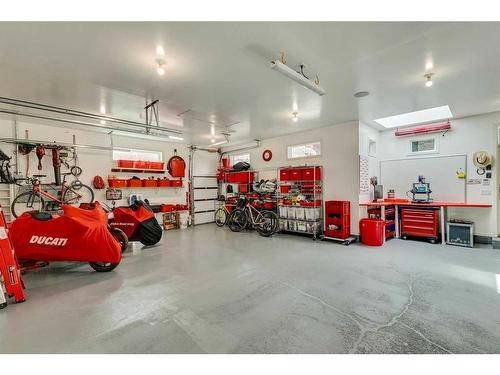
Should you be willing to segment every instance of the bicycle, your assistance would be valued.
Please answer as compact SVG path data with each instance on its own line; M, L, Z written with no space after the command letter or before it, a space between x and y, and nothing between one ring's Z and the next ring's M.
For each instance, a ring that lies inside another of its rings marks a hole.
M78 180L73 181L69 184L66 183L66 177L69 175L77 176L82 173L80 167L73 167L70 172L61 174L64 176L61 186L57 186L54 184L42 184L40 181L41 178L46 177L46 175L34 175L23 180L31 185L31 190L22 193L16 196L12 203L11 208L12 215L16 218L20 216L23 212L32 211L55 210L62 204L68 204L91 203L94 201L94 193L92 189ZM52 188L57 190L57 196L52 195L43 189ZM46 203L43 197L47 198L49 201Z
M217 226L222 227L226 224L231 213L226 206L226 204L222 204L215 212L215 222Z
M252 206L250 201L243 197L238 198L237 208L232 211L228 219L228 225L232 232L240 232L248 227L254 228L261 236L268 237L276 233L278 225L278 216L273 211L265 210L259 210Z

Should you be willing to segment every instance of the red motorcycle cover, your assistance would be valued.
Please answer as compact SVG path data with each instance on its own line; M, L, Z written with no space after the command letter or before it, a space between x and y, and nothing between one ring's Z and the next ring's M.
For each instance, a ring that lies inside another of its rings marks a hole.
M32 213L26 212L13 222L9 231L17 257L23 259L46 261L69 261L119 263L121 259L121 249L120 245L109 232L106 224L98 220L89 220L83 216L67 216L49 215L48 219L41 220L33 217Z
M153 218L154 220L154 213L150 210L149 210L141 204L137 204L132 207L118 207L113 210L114 218L111 225L120 229L125 232L125 233L129 239L132 238L136 229L139 224Z
M79 208L74 206L68 205L61 205L61 209L64 211L64 215L67 216L85 219L86 220L96 220L105 224L109 223L108 222L108 214L104 210L99 202L95 201L94 203L82 203Z

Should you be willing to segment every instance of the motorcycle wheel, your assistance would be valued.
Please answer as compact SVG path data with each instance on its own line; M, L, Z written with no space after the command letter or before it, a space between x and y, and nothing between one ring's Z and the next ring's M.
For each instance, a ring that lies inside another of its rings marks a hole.
M117 267L119 263L114 263L94 262L89 262L89 264L95 271L100 272L109 272L116 268Z

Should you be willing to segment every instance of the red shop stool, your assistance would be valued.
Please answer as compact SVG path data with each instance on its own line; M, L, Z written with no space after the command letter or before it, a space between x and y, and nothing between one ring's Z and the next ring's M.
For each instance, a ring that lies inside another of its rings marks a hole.
M385 228L385 222L380 219L372 219L364 218L359 221L359 230L361 238L361 242L366 245L373 246L382 246L384 242Z

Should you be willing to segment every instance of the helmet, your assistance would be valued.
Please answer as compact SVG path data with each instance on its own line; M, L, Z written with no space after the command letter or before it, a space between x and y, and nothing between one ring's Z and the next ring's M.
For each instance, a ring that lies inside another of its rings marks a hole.
M93 185L95 189L104 189L105 185L104 181L102 177L98 175L96 175L93 180Z

